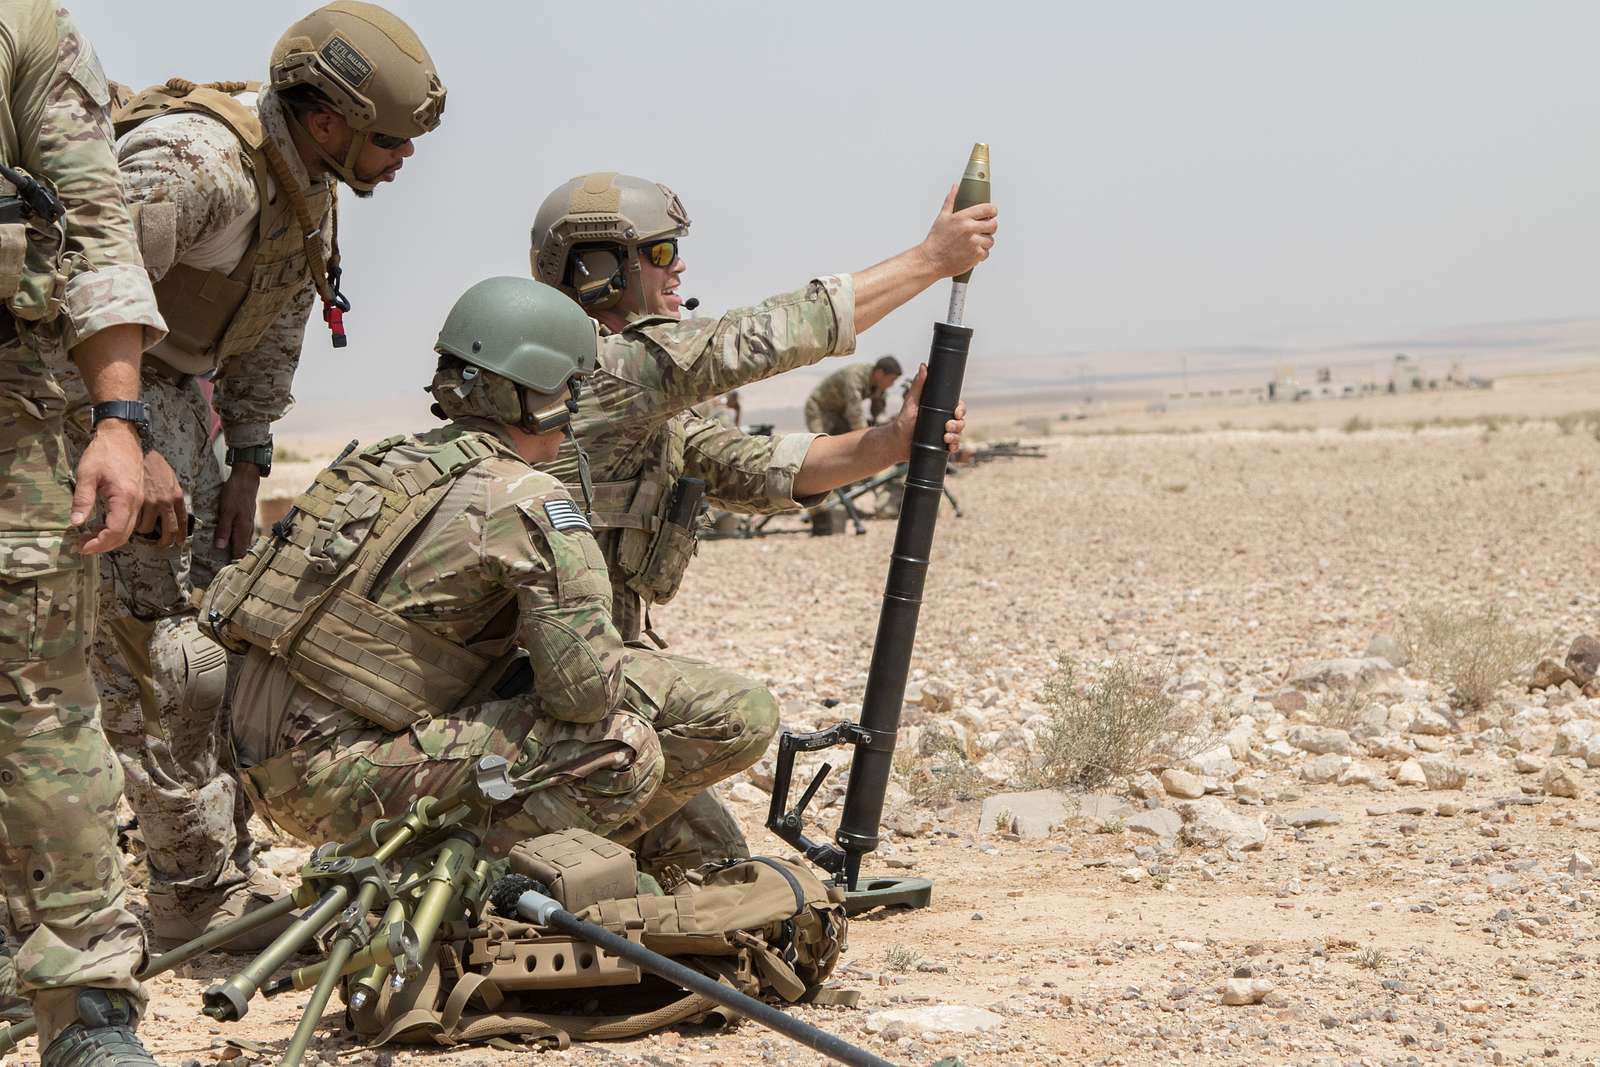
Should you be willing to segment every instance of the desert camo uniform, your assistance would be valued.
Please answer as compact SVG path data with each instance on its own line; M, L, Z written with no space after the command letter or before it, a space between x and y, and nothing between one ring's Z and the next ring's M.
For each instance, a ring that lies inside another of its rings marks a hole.
M284 108L270 91L223 91L180 84L162 94L176 111L135 124L117 143L123 187L133 208L147 267L175 333L146 355L140 397L149 406L153 441L185 490L196 526L189 540L168 548L137 537L108 556L101 568L101 624L90 657L104 705L106 728L125 770L128 799L139 819L150 877L149 901L159 925L210 912L228 891L254 880L262 900L280 889L265 871L252 870L249 810L231 768L222 716L227 666L223 651L198 632L189 597L228 562L228 551L214 547L224 474L211 444L213 416L196 375L215 373L215 404L227 446L237 449L267 444L272 426L291 406L291 388L316 290L290 196L250 140L268 141L319 228L324 256L332 252L335 181L328 175L310 176L293 147ZM240 275L252 292L230 319L188 326L194 284L212 275ZM81 449L86 420L79 416L73 443ZM80 387L68 393L86 403Z
M248 650L233 701L233 731L243 773L261 811L306 842L347 838L370 819L402 811L415 795L440 793L464 781L477 756L505 756L522 795L497 812L489 845L503 850L521 838L574 826L608 835L635 815L662 779L662 754L651 726L623 701L625 645L611 622L610 586L596 541L563 485L517 457L494 422L468 418L414 437L388 438L329 468L298 501L285 537L266 534L213 584L204 605L219 616L217 637ZM506 698L483 690L518 646L528 654L533 688ZM308 581L328 581L333 600L323 612L284 609L309 593ZM350 659L351 641L370 655ZM274 644L291 652L275 657L266 650Z
M845 367L830 374L809 394L804 407L805 424L808 431L817 434L841 434L866 427L869 421L862 411L862 401L870 401L873 422L886 410L885 394L873 390L871 379L875 364L863 363Z
M579 401L572 428L588 455L595 484L593 523L610 572L616 625L633 648L627 676L656 726L666 763L665 783L643 812L613 839L635 843L641 868L653 874L749 853L734 815L708 787L758 761L777 729L779 703L766 687L733 671L642 645L650 605L671 599L694 550L693 538L660 523L681 475L705 480L707 500L715 507L760 515L815 505L822 496L795 498L793 484L815 434L753 436L715 420L690 414L688 408L724 392L854 349L854 292L849 274L820 278L801 289L713 319L636 318L619 334L603 333L598 365ZM577 460L570 444L550 468L577 494ZM669 539L654 553L658 566L643 558L642 535L653 528Z
M107 113L108 86L97 58L65 10L43 0L0 0L0 158L57 188L66 209L62 254L42 229L28 235L22 222L0 226L0 282L8 313L0 311L0 878L15 934L22 939L14 960L21 991L33 998L45 1046L74 1015L70 990L89 986L123 991L137 1002L145 937L126 904L114 830L122 774L102 733L96 696L85 659L86 636L93 631L95 566L78 553L78 534L68 530L72 479L63 436L65 397L51 369L55 355L114 325L140 324L151 341L164 329L118 185Z

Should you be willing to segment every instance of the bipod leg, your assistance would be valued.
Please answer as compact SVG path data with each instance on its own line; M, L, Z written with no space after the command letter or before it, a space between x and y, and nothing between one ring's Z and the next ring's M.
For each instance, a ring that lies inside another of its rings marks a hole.
M345 885L334 885L329 887L311 907L241 971L226 982L207 989L203 995L203 1013L219 1021L236 1021L244 1017L248 1009L248 1001L271 975L335 918L344 907L350 896L350 888Z
M862 535L867 532L861 516L855 507L851 498L847 496L837 488L834 492L836 498L844 508L852 524L854 531L857 535Z
M346 919L345 928L334 941L317 985L280 1063L280 1067L298 1067L314 1034L315 1030L350 957L355 950L358 937L365 937L366 917L376 899L380 886L372 881L364 881L357 894L357 898Z
M235 939L292 911L296 906L292 895L286 895L242 916L238 919L204 934L151 959L137 977L143 980L167 972L195 957L225 945Z
M944 496L953 508L956 518L963 517L962 510L956 498L947 485L942 490Z

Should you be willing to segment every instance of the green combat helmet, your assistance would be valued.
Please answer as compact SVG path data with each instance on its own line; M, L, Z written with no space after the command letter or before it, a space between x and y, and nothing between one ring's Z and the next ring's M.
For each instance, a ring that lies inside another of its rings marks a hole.
M558 286L591 313L618 307L630 285L636 295L633 313L645 314L645 299L640 278L638 247L657 239L687 235L691 222L679 197L667 186L629 175L603 172L577 176L550 193L539 208L531 232L531 263L533 276L546 284Z
M318 154L357 195L370 195L376 184L358 178L354 164L363 146L375 138L398 142L426 134L438 127L447 95L431 57L409 25L380 6L358 0L334 0L292 25L273 49L270 62L269 87L279 92L303 85L312 88L357 132L342 161L317 147Z
M552 287L528 278L504 276L486 279L469 288L452 307L434 347L441 358L428 391L434 396L433 414L448 419L479 417L514 426L528 433L544 433L564 428L571 439L571 423L582 379L595 369L598 347L597 325L576 304ZM587 459L579 449L580 477L588 502L590 486Z

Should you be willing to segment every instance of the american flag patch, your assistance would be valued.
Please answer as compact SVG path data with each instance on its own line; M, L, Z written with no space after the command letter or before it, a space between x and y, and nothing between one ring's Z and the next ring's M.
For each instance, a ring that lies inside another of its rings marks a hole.
M544 502L544 509L554 528L559 531L580 530L592 532L592 528L587 520L571 500L552 500Z

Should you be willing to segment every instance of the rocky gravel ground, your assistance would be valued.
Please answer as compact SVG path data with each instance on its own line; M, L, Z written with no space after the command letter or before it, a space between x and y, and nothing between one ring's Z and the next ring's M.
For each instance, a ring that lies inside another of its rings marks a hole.
M1600 632L1596 509L1600 445L1588 431L1537 421L1497 428L1087 436L1045 441L1047 457L983 465L952 480L966 517L942 516L878 868L935 879L932 908L855 921L839 983L863 992L859 1008L801 1008L798 1013L903 1065L959 1056L965 1064L1314 1063L1600 1063L1600 880L1600 703L1596 648L1576 639ZM777 536L705 544L680 596L655 618L675 649L744 670L773 687L797 730L857 715L894 527L874 520L865 535L814 538L787 518ZM1040 756L1051 735L1051 678L1068 662L1083 686L1118 665L1157 676L1188 736L1161 747L1145 771L1086 791L1039 789ZM288 1039L300 995L280 997L226 1028L197 1015L199 989L238 962L219 955L155 983L150 1037L165 1062L266 1059ZM541 1062L631 1065L821 1063L821 1058L747 1023L728 1033L686 1032L545 1054ZM1455 671L1414 645L1422 621L1493 612L1497 634L1531 634L1514 677L1468 708ZM326 1062L512 1064L530 1054L492 1049L363 1051L343 1041L331 1012L321 1054ZM725 787L759 852L783 849L763 829L771 758ZM834 827L845 776L836 770L811 813L823 834ZM279 849L268 860L292 870L299 853Z

